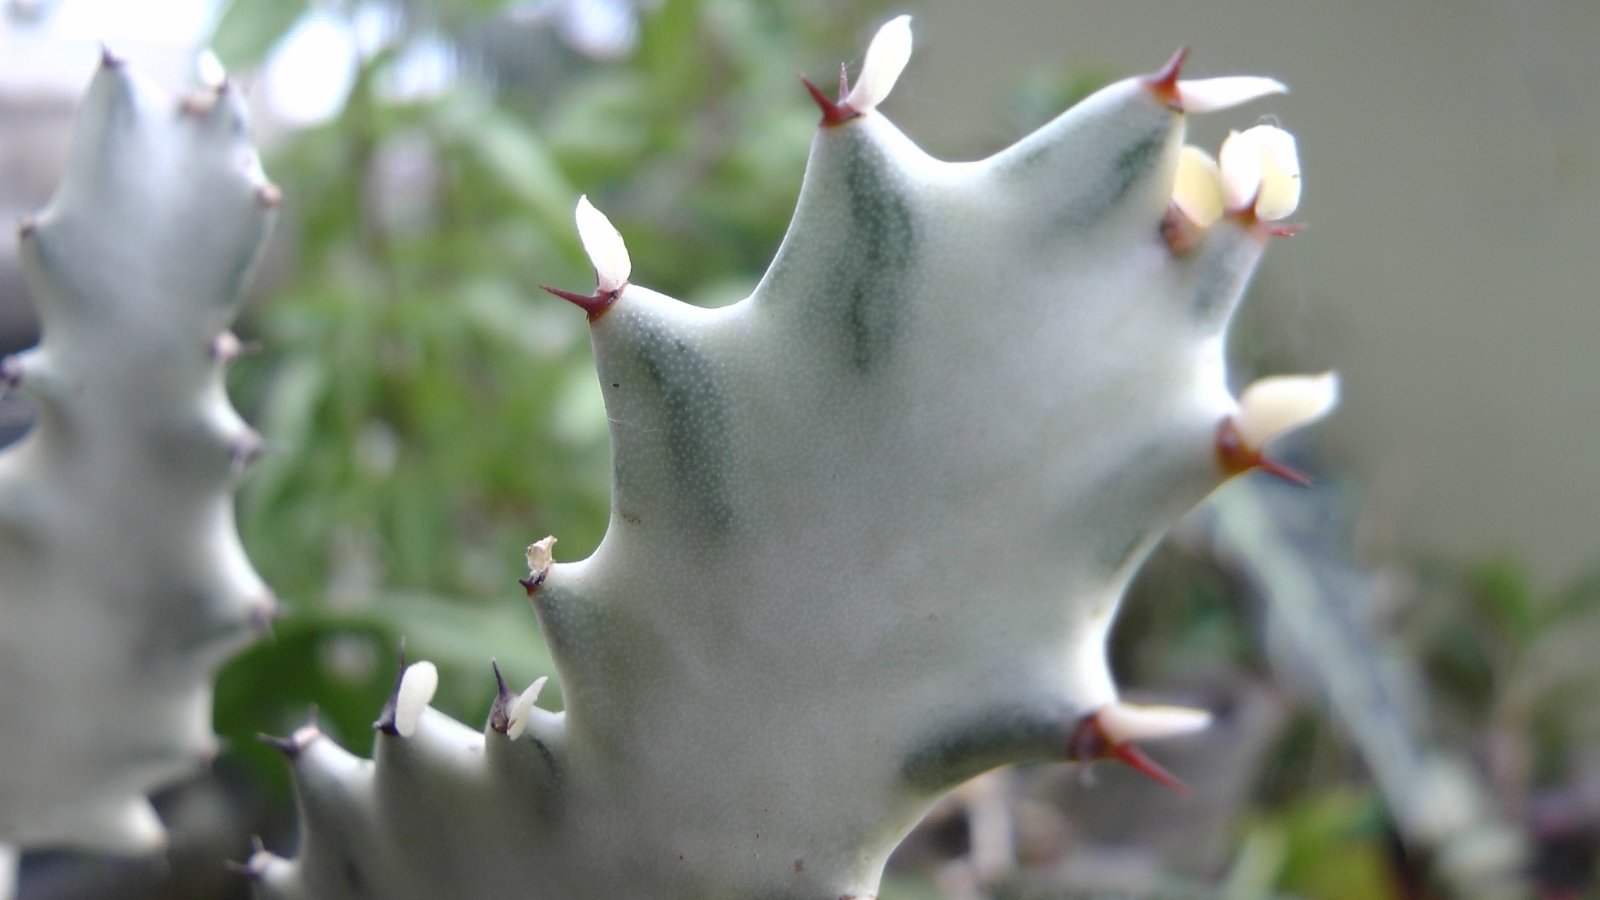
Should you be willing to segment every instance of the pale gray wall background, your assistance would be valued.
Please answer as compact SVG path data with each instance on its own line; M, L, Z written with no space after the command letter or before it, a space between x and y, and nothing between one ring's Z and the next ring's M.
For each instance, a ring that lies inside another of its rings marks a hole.
M1344 375L1345 401L1316 439L1361 478L1371 534L1386 544L1464 560L1502 553L1532 561L1548 584L1600 563L1600 95L1600 0L1353 2L1319 4L1246 0L1199 3L928 0L902 7L912 13L918 45L911 67L884 109L931 149L958 156L986 152L1009 138L997 100L1025 69L1050 61L1125 74L1153 70L1180 43L1191 45L1191 74L1271 74L1291 85L1291 96L1198 120L1195 131L1213 151L1224 130L1272 114L1298 135L1304 166L1303 235L1272 247L1246 314L1272 330L1273 351L1310 367L1336 367Z

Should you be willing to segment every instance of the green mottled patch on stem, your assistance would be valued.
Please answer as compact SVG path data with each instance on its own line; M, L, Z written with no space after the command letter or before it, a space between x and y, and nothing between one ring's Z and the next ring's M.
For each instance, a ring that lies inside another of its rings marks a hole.
M725 531L734 524L735 511L727 481L730 465L726 444L726 408L710 362L696 346L649 321L641 320L636 325L642 333L638 351L640 363L656 396L651 406L659 411L659 424L665 429L668 460L676 488L682 492L695 523L716 532Z
M859 371L868 371L889 352L908 304L906 274L915 262L915 230L908 204L895 185L881 177L885 167L872 147L862 139L850 143L845 161L845 179L849 194L852 240L840 263L845 325L852 365Z
M998 766L1028 759L1043 760L1059 758L1064 754L1073 720L1065 711L1044 710L1029 706L986 711L944 727L917 744L916 748L902 759L900 771L907 784L914 789L938 792Z

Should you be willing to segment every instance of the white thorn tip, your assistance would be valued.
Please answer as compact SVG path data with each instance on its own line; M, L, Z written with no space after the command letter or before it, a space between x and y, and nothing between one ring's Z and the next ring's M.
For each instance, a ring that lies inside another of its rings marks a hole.
M1282 128L1270 125L1259 125L1241 132L1232 132L1220 148L1219 162L1224 198L1229 211L1239 211L1253 207L1255 215L1262 220L1278 221L1293 213L1298 206L1301 193L1301 174L1295 137Z
M519 737L525 730L535 704L543 688L548 680L548 676L541 676L519 695L512 705L508 715L506 735L512 739Z
M552 548L557 539L551 535L529 545L526 550L525 556L529 570L530 578L538 579L543 577L548 571L553 563Z
M1218 155L1220 175L1225 206L1231 211L1239 211L1251 207L1259 193L1263 176L1260 152L1250 140L1241 139L1241 132L1231 132L1222 144Z
M865 113L876 108L889 94L908 63L912 50L912 37L909 15L901 15L882 26L869 44L857 82L841 105L859 113Z
M1217 160L1195 146L1184 146L1181 150L1174 179L1172 202L1190 221L1201 228L1208 227L1220 218L1224 210L1224 200Z
M621 235L607 217L593 206L585 195L580 197L575 212L576 224L580 239L596 271L598 293L608 294L619 290L626 285L631 274L631 261Z
M1147 706L1117 702L1100 709L1098 723L1108 739L1117 744L1167 738L1198 732L1208 727L1212 720L1211 714L1204 710L1173 706Z
M1224 77L1178 81L1177 88L1179 103L1184 112L1205 113L1233 108L1266 96L1288 93L1288 87L1275 79L1258 76L1230 76Z
M395 730L401 737L409 737L415 735L422 712L432 700L437 690L439 677L436 665L427 661L421 661L408 667L402 677L397 693L395 709Z
M200 53L196 60L196 74L198 81L202 87L215 91L227 82L227 73L220 60L212 50L208 48Z
M1326 416L1337 405L1339 393L1338 375L1332 371L1314 376L1277 376L1260 379L1248 386L1241 394L1236 422L1240 438L1246 447L1259 451L1270 441L1292 430L1312 423Z

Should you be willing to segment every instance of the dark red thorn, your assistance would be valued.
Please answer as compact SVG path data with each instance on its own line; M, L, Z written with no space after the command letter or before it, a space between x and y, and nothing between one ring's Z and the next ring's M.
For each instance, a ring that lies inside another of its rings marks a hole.
M1304 226L1300 224L1290 223L1270 223L1265 226L1266 233L1271 237L1284 238L1295 236L1303 232Z
M228 448L231 476L238 477L263 456L265 449L264 442L259 434L250 431L236 439Z
M1164 242L1174 256L1185 256L1201 241L1206 230L1198 226L1174 204L1170 204L1159 225L1159 232Z
M489 716L489 727L500 734L505 734L509 731L510 723L509 712L517 696L509 690L495 660L490 660L497 685L497 695L492 704Z
M1188 796L1190 791L1186 785L1169 771L1157 763L1137 746L1130 742L1125 742L1118 744L1112 744L1110 748L1111 756L1143 775L1170 789L1181 796Z
M255 196L258 204L265 209L275 209L281 205L282 199L281 190L274 184L270 182L264 182L256 188Z
M249 625L253 633L260 637L275 638L274 622L283 615L283 610L276 597L271 591L267 591L251 604L248 616Z
M556 296L575 304L586 312L589 322L593 323L606 313L620 294L620 290L605 292L598 292L592 295L583 295L541 284L542 289Z
M1314 486L1314 480L1308 475L1288 465L1264 456L1260 456L1255 466L1261 471L1300 487L1309 488Z
M1174 111L1184 112L1178 87L1180 73L1189 53L1188 46L1180 46L1159 71L1144 77L1143 82L1146 87L1155 97Z
M378 717L373 723L374 730L398 738L399 734L396 723L398 696L407 667L406 659L405 642L403 636L399 643L397 672L393 688Z
M1116 742L1105 730L1100 720L1101 712L1097 710L1080 718L1068 741L1067 758L1085 764L1085 777L1087 778L1087 765L1099 760L1114 759L1127 765L1135 771L1184 796L1188 796L1189 790L1178 778L1157 763L1136 745L1128 741Z
M819 125L823 127L835 127L858 117L859 113L828 98L808 79L802 76L800 80L822 113Z
M261 733L256 736L258 741L277 750L292 762L304 751L304 745L292 735L288 737L280 737Z
M1215 450L1218 462L1224 473L1229 476L1241 474L1256 469L1301 487L1311 487L1315 484L1311 477L1288 465L1265 456L1262 452L1246 447L1234 420L1231 416L1224 419L1219 425L1215 440Z
M263 873L254 866L253 861L239 862L232 860L227 860L223 863L229 872L253 881L258 881L263 877Z
M531 575L527 578L519 579L519 584L523 586L530 600L535 595L545 580L547 573L542 572L535 575Z
M197 119L203 118L210 114L216 104L216 97L208 93L193 93L184 96L180 101L178 107L180 116Z

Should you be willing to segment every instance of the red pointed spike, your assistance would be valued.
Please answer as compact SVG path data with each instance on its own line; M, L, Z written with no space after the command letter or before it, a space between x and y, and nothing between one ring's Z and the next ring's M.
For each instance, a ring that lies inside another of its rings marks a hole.
M1220 467L1226 475L1233 476L1257 469L1301 487L1312 487L1315 483L1310 476L1286 464L1267 457L1259 451L1246 447L1239 433L1237 425L1231 416L1220 422L1215 439L1215 452Z
M1130 742L1124 742L1110 746L1110 755L1139 773L1174 791L1181 796L1188 796L1190 791L1182 781L1156 762L1139 748Z
M1263 472L1279 478L1301 487L1309 488L1314 486L1314 480L1308 475L1288 465L1264 456L1259 456L1254 466Z
M1183 111L1178 89L1179 75L1189 53L1188 46L1180 46L1159 71L1146 76L1143 80L1145 85L1156 98L1177 112Z
M610 307L616 298L616 292L584 295L541 284L541 288L549 293L572 303L585 311L590 322L598 320Z
M828 98L808 79L801 77L802 83L821 112L822 116L819 124L824 127L830 127L842 124L858 116L858 113L843 106Z
M1300 224L1288 223L1273 223L1266 226L1266 231L1269 236L1281 238L1292 237L1302 233L1304 226Z

